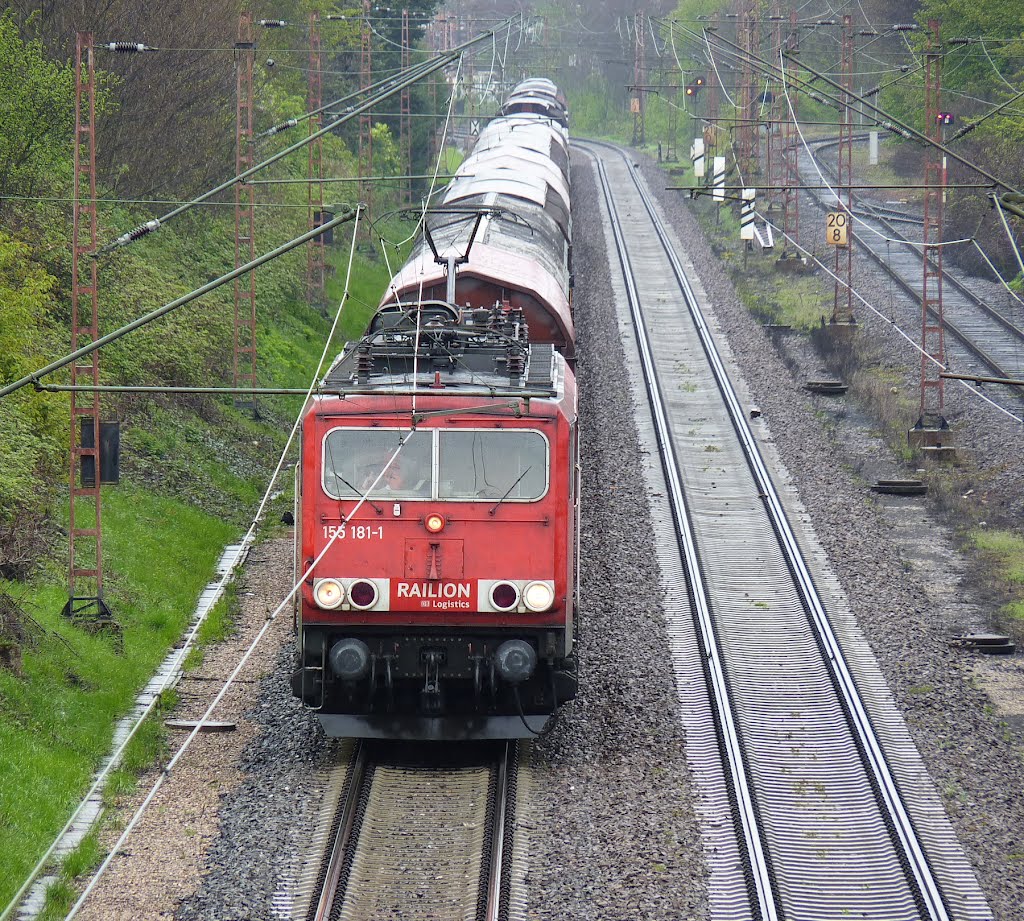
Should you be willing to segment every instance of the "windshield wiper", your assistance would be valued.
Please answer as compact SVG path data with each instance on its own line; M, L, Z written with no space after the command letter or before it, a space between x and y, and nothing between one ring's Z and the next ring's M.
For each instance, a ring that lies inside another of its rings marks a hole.
M508 497L515 488L522 480L528 472L532 469L532 465L527 467L511 485L501 498L489 509L488 514L492 516L495 514L496 510Z
M331 474L338 480L348 487L355 495L357 499L362 496L363 493L333 469ZM383 509L366 496L365 501L370 504L378 515L383 515Z

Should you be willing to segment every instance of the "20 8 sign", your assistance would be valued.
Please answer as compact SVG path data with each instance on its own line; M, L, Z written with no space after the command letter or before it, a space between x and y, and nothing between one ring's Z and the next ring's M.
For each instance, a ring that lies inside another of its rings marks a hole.
M830 212L827 214L826 235L826 242L831 245L838 246L848 246L848 217L846 213L842 212Z

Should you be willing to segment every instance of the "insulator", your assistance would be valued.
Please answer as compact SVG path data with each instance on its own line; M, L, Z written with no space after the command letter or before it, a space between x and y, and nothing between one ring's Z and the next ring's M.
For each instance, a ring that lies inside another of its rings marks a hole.
M525 357L521 349L514 346L509 346L506 351L506 366L508 374L510 378L518 378L525 372Z
M99 47L112 52L127 54L157 51L159 49L140 43L136 43L124 41L113 41L115 42L102 43Z
M918 28L917 24L913 23L903 23L901 24L894 24L891 28L892 31L899 32L916 31Z
M836 20L832 19L823 19L817 21L816 25L821 26L832 26L836 25Z
M371 355L369 346L364 345L360 345L357 350L356 363L356 373L359 380L365 381L369 376L373 368L373 359Z
M878 85L866 91L863 95L866 98L870 98L878 94L882 86Z
M948 41L951 46L961 46L969 44L977 40L968 38L953 38Z
M127 232L115 240L112 246L122 246L127 245L157 230L161 226L161 222L157 219L153 219Z
M326 20L331 21L346 21L350 18L346 15L336 14L326 15Z
M880 35L876 30L861 30L857 32L858 36L868 37Z
M258 136L261 137L267 137L272 136L280 132L296 126L298 123L298 119L293 118L272 127Z
M269 29L286 27L289 24L283 20L262 19L258 21L258 25L263 28Z

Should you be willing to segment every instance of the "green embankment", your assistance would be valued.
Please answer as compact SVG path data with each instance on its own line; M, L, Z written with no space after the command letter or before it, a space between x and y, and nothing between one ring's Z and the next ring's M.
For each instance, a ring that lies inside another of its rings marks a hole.
M258 420L226 398L195 403L173 399L129 399L122 423L122 484L103 489L105 597L122 630L120 641L108 633L91 633L59 615L66 599L66 538L57 540L52 551L28 581L0 581L0 586L30 618L19 674L0 668L0 851L5 857L0 880L0 907L6 904L77 805L103 757L109 753L113 729L189 622L201 589L214 577L214 566L224 546L241 536L271 473L302 398L267 398ZM281 299L261 315L258 339L261 383L292 387L308 387L320 356L333 315L341 298L350 247L344 237L332 249L327 308L322 314L293 297ZM356 255L347 306L329 355L364 328L390 276L382 259ZM56 914L71 894L64 880L52 892ZM290 501L285 495L268 512L267 521L276 521ZM152 739L140 746L147 764L160 744ZM164 280L157 281L167 301L181 288ZM114 790L130 787L130 778L116 776ZM275 270L268 270L265 285L273 290ZM405 247L392 256L392 265L401 264ZM81 848L74 864L91 862ZM224 310L224 303L195 309ZM183 243L163 243L170 252Z

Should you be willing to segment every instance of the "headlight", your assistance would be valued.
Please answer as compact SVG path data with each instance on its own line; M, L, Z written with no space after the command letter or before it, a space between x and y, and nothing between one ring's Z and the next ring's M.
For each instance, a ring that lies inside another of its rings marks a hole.
M490 588L490 598L491 604L496 610L503 611L513 610L518 605L519 599L519 590L514 584L506 582L497 582Z
M319 607L325 609L336 609L341 605L344 599L344 588L337 579L320 579L315 582L313 591L314 599Z
M376 585L372 582L365 580L360 580L352 583L349 588L349 601L353 607L361 610L365 610L372 607L376 604L378 597L378 593Z
M445 523L445 519L441 514L435 513L431 513L424 519L424 526L429 533L435 534L440 532L444 529Z
M554 601L554 592L552 587L545 582L536 581L527 585L523 593L523 601L526 608L534 612L540 612L547 611L552 605Z

